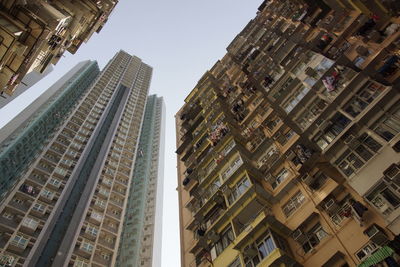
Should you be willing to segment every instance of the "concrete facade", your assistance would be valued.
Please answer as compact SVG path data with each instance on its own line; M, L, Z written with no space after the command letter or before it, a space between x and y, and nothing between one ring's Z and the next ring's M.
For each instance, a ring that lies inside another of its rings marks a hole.
M399 77L400 31L392 30L399 22L399 18L378 1L264 1L255 16L227 48L227 54L203 75L176 116L178 183L182 266L281 266L370 266L398 259L395 236L399 234L399 197L398 184L400 156Z
M99 32L106 22L110 14L118 1L111 0L91 1L93 0L77 1L69 0L65 1L23 0L0 0L0 92L3 97L11 96L26 74L32 71L43 73L50 64L55 65L60 59L65 51L75 53L83 42L87 41L94 32Z

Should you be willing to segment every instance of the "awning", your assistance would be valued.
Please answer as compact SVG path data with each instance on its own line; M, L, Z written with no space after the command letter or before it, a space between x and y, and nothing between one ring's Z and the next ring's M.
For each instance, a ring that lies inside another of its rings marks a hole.
M369 257L360 264L359 263L358 267L369 267L374 265L383 261L388 257L392 256L394 254L394 250L386 245L375 252Z

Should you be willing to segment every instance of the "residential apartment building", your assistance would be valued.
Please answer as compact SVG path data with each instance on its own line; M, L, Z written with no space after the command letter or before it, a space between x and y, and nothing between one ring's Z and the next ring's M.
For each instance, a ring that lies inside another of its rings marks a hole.
M400 206L399 176L400 150L400 67L400 34L398 30L399 18L392 16L384 4L377 1L328 0L324 1L263 1L257 14L229 45L225 56L206 72L188 96L176 116L181 247L181 266L325 266L372 266L377 263L395 267L398 254L397 239L400 232L399 216Z
M165 130L165 110L163 99L154 95L148 97L138 148L137 159L135 163L126 212L118 259L116 266L127 267L145 266L148 267L161 267L161 238L162 231L161 227L162 215L163 182L164 142L163 138Z
M148 210L141 219L145 220L140 229L149 226L154 230L154 218L159 211L154 206L158 199L156 188L162 184L156 182L158 164L161 164L157 152L160 151L162 134L162 100L152 96L148 104L151 116L145 116L145 107L153 69L136 57L120 50L99 74L96 62L82 62L61 81L61 88L49 100L33 105L39 110L16 130L9 142L4 143L2 147L10 147L11 154L2 158L2 167L5 174L1 184L8 183L13 187L4 188L4 195L0 204L0 229L1 233L0 254L0 263L5 266L115 266L122 235L134 226L124 223L127 207L136 202L147 205ZM146 171L148 172L145 195L139 195L147 201L130 196L137 182L134 176L135 160L145 153L138 153L140 130L148 130L146 125L151 125L152 139L143 145L152 149L145 154L152 161ZM24 169L16 174L12 164L19 164ZM80 96L74 98L62 96L74 92ZM85 84L85 89L77 90ZM15 154L19 157L15 163Z
M12 96L0 96L0 109L7 105L8 104L20 95L24 93L29 88L34 85L51 72L53 71L53 66L49 65L43 73L34 70L25 75L21 82L16 88L14 91Z
M77 102L86 92L100 72L99 68L96 62L90 61L85 61L78 64L60 79L7 124L0 129L0 192L2 199L9 192L10 188L20 181L21 174L25 172L27 167L32 163L46 144L47 139L53 134L73 109Z
M108 17L118 1L114 0L107 0L95 1L91 0L77 1L69 0L65 1L23 0L0 0L0 92L2 96L12 95L26 74L34 70L42 74L50 64L55 65L66 50L74 54L82 43L87 41L94 32L99 32L106 22Z

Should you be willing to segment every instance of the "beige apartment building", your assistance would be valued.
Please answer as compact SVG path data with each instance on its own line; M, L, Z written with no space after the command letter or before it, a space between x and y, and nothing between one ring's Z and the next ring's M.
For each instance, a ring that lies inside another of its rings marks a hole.
M328 0L324 1L263 1L256 15L228 46L226 55L204 74L176 115L179 208L180 212L181 264L186 267L203 266L325 266L398 266L398 236L400 232L400 82L400 43L399 18L393 6L377 1Z
M65 51L75 53L83 42L87 41L94 32L99 32L113 9L118 2L117 0L102 0L98 1L90 0L75 1L69 0L62 1L58 0L53 1L35 0L0 0L0 92L2 96L12 95L15 89L27 73L33 70L43 73L49 64L57 64Z

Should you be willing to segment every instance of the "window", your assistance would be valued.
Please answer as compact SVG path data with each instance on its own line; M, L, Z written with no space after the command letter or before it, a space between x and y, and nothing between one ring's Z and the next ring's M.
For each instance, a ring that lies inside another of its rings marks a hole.
M17 260L14 256L6 254L1 254L0 257L0 266L8 267L9 266L15 266L13 265L16 260Z
M364 133L359 137L355 139L348 142L348 149L342 154L339 157L335 162L335 163L344 175L348 177L350 176L363 166L369 160L375 155L382 146L374 139L366 133Z
M366 195L366 199L385 216L389 215L396 209L400 206L400 201L399 192L395 190L399 187L387 181L382 181L370 192Z
M286 113L290 113L304 97L309 91L311 89L307 87L301 87L298 89L292 94L291 95L289 99L287 99L283 105L284 110L285 108Z
M257 248L259 253L260 253L261 259L263 259L269 255L276 247L272 238L272 236L268 235L268 236L264 238L261 242L257 244Z
M81 249L86 251L88 252L92 252L94 248L93 244L86 241L83 241L80 247Z
M53 192L46 189L45 188L42 192L41 190L41 196L42 196L48 199L52 200L54 195L54 194Z
M102 207L100 208L105 208L106 204L106 201L100 199L96 199L95 204L97 206Z
M46 209L46 205L44 205L40 203L35 203L32 208L32 210L42 213L44 213L45 209Z
M22 226L24 226L33 230L36 230L39 224L39 221L30 217L25 217L22 222Z
M53 178L50 178L48 183L58 188L61 184L61 181Z
M214 245L211 250L211 255L212 259L214 259L224 251L233 241L235 237L232 229L230 226L221 233L219 241L217 241Z
M229 165L222 173L221 176L223 180L225 180L231 176L242 164L243 162L239 154Z
M240 259L238 256L233 262L228 265L228 267L242 267L240 260Z
M370 242L365 245L358 251L355 254L355 255L358 259L360 262L365 260L366 259L374 253L378 248L376 244L372 242Z
M318 123L319 127L324 126L325 129L320 132L314 139L314 140L321 149L325 149L347 126L350 122L350 119L345 116L339 112L337 112L329 121L325 122L326 121L321 121Z
M71 167L73 163L73 161L68 159L63 159L62 158L61 163L67 166Z
M228 197L229 206L230 205L232 205L237 199L241 197L241 195L245 193L251 185L250 181L246 175L245 177L240 180L234 187Z
M29 241L30 240L21 235L17 234L14 238L13 237L10 243L12 245L20 248L25 249L28 244Z
M105 189L101 187L99 190L99 193L107 197L110 195L110 191Z
M296 133L295 131L289 128L284 129L286 130L281 130L273 137L281 146L285 146L287 143Z
M251 253L257 254L252 257L244 257L245 267L256 267L263 259L267 257L277 248L279 248L289 253L288 246L286 240L279 235L274 232L268 230L263 234L262 234L260 238L256 240L255 244L250 245L250 247L245 249L256 250Z
M271 145L261 157L259 158L258 163L258 168L260 168L265 164L268 162L274 163L272 162L277 159L279 156L279 151L275 145Z
M252 258L245 257L244 259L245 265L245 267L256 267L260 262L259 256L258 254Z
M288 217L294 213L302 204L305 200L305 198L301 191L299 191L293 195L282 207L282 210L286 217Z
M371 128L379 135L384 139L388 141L392 140L396 135L400 133L400 102L396 102L390 110L379 119L374 124Z
M235 142L236 141L232 140L221 150L220 154L224 155L222 156L227 156L230 151L235 147Z
M266 121L265 125L268 129L268 130L272 132L277 125L281 122L281 120L278 116L274 115L272 119L268 121Z
M4 212L2 215L2 217L8 219L8 220L12 220L14 217L14 215L8 212Z
M68 172L69 171L65 169L60 167L56 167L54 171L54 173L58 174L62 176L66 176Z
M321 240L328 236L328 235L326 232L318 222L316 225L312 227L310 231L307 232L307 241L302 244L303 249L305 253L312 251L313 248L319 244Z
M288 77L284 83L283 82L282 86L278 87L280 89L276 91L274 90L276 92L271 92L273 93L273 97L275 100L279 98L286 90L292 82L294 79L292 77Z
M103 178L103 183L110 186L112 185L112 180L111 180L107 178Z
M75 260L74 267L89 267L89 263L85 260L80 258L78 258Z
M98 221L101 221L103 219L103 215L101 214L96 212L92 212L90 216L92 218Z
M106 171L106 173L112 176L114 176L115 172L113 169L107 168Z
M98 232L99 231L97 227L90 225L89 225L86 227L86 231L85 232L95 237L97 236Z
M290 174L289 170L285 169L287 168L282 168L276 176L276 178L274 182L273 180L272 187L273 189L277 188Z
M374 82L368 82L365 86L358 91L344 106L343 109L345 111L349 114L354 118L364 110L370 103L380 95L385 88L384 86Z
M327 105L327 102L320 98L314 98L309 104L308 103L304 109L296 119L296 122L303 130L307 128L317 117L324 110Z
M335 213L331 215L331 220L335 225L340 226L342 223L344 221L349 218L350 218L352 208L349 203L345 198L344 202L343 199L339 204L338 202L339 209L334 212Z

